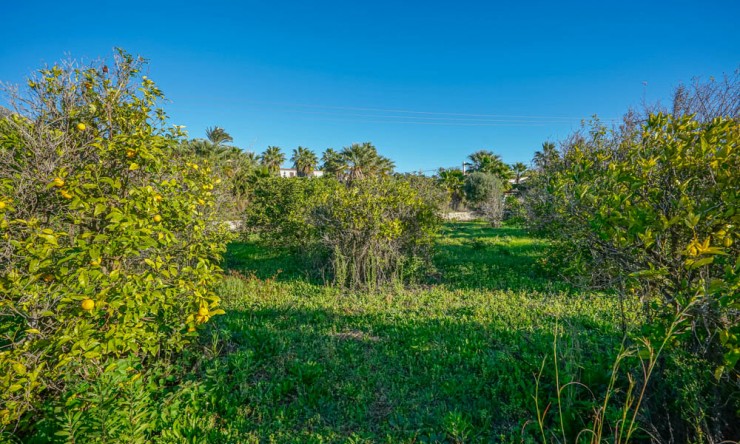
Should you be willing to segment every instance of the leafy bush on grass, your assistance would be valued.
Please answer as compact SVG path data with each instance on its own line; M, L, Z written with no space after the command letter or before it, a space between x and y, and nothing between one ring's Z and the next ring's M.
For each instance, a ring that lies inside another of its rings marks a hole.
M145 62L119 50L112 66L64 64L40 70L23 94L10 92L16 110L0 121L0 351L0 429L24 431L39 419L32 414L45 402L52 403L71 389L80 401L122 378L118 361L131 358L145 373L154 363L172 357L197 337L197 327L222 311L212 287L222 275L218 263L229 235L214 213L213 184L208 165L175 155L180 131L165 128L166 116L156 103L164 95L147 76L137 79ZM62 409L72 419L90 409L74 402Z
M335 283L343 287L356 288L375 288L380 285L401 281L409 275L418 274L421 265L429 260L434 235L439 225L439 218L436 211L436 206L421 198L417 191L405 180L385 178L368 178L338 189L312 211L310 219L317 231L318 243L330 256L330 264Z
M465 190L467 201L494 227L500 226L504 215L504 195L503 197L504 186L501 179L494 174L478 172L473 172L466 177L465 182Z
M577 135L565 145L561 156L550 156L530 183L529 204L534 223L560 241L560 253L567 258L575 274L591 277L591 283L618 291L622 297L639 296L644 306L645 333L655 343L662 342L671 319L685 310L693 328L678 336L684 349L714 364L714 377L722 382L722 388L715 391L717 409L715 418L734 413L739 407L735 396L740 355L740 231L740 181L736 178L740 167L740 123L737 119L719 118L702 123L690 117L675 117L660 114L651 116L642 128L629 125L612 134L596 124L588 136ZM717 434L722 420L708 426ZM708 385L711 376L703 373L700 378Z
M244 225L249 233L256 233L270 246L293 249L297 252L308 253L314 246L316 239L316 228L310 220L311 211L343 186L339 181L330 178L317 180L306 178L296 178L288 179L277 177L265 177L255 182L250 205L246 211Z
M317 275L327 271L338 285L353 288L368 288L401 280L419 272L422 264L428 260L434 234L439 225L437 210L438 202L430 198L435 194L419 191L406 178L368 177L343 184L332 178L316 179L293 179L269 178L261 180L255 187L252 207L247 211L246 224L270 245L289 248L312 260Z
M521 198L517 195L506 195L504 202L504 211L503 220L509 224L514 225L522 225L526 223L526 211Z

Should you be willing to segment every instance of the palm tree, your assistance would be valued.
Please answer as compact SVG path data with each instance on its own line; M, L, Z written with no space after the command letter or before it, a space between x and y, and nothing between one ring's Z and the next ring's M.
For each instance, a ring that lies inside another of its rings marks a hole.
M554 143L550 142L544 142L542 145L542 150L534 153L533 163L540 169L546 169L560 158Z
M514 176L515 184L518 185L523 175L527 170L527 166L523 163L522 162L518 162L516 163L511 165L510 167L514 174Z
M508 179L511 174L508 166L502 160L500 156L487 150L479 150L468 157L473 162L472 169L474 171L487 173L495 175L504 180Z
M308 177L312 174L318 163L318 159L315 153L309 149L300 146L294 150L291 159L297 172L299 177Z
M346 174L347 164L342 154L331 148L328 148L322 155L322 169L326 175L331 175L340 180L343 180Z
M264 151L260 157L260 161L261 165L265 166L271 174L275 175L279 172L280 168L285 161L285 155L278 146L268 146L268 148Z
M384 156L378 155L375 162L373 166L373 174L377 175L386 176L392 174L395 167L395 163L390 159Z
M221 145L233 142L233 138L222 128L217 126L215 127L210 127L206 129L206 136L209 141L215 145Z
M391 173L395 166L391 160L378 154L376 148L369 142L361 144L352 144L351 146L343 148L340 154L346 162L348 179L351 180L361 179L367 176L382 175L386 175Z
M234 140L223 128L217 127L206 129L206 139L200 138L186 141L182 143L181 148L186 152L206 159L216 164L218 164L229 158L239 154L242 150L225 144Z
M465 181L465 174L459 169L450 169L448 170L440 169L438 176L438 183L446 189L450 197L450 204L453 210L457 210L464 199L465 193L464 189Z
M348 175L349 180L354 180L363 178L372 161L372 153L366 145L353 144L348 147L344 147L341 153L347 165Z

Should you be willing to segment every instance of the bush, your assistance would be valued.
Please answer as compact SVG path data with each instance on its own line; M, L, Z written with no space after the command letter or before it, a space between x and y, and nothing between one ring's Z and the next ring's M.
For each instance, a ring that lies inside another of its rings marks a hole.
M31 415L45 400L54 401L69 385L94 387L98 381L111 381L118 367L108 365L125 357L135 360L145 372L155 361L169 358L191 342L199 325L220 313L219 299L211 289L222 274L218 265L228 234L213 212L213 186L209 166L178 156L175 147L181 135L177 129L165 130L166 116L156 105L163 93L145 76L137 79L144 62L119 50L113 66L80 67L72 63L45 69L28 82L27 93L11 95L16 111L0 120L0 359L0 428L29 428L36 419ZM70 415L78 408L71 404Z
M717 118L703 124L690 117L676 118L660 114L650 116L643 128L628 125L612 134L596 124L587 137L579 135L566 144L560 156L550 158L546 166L531 181L527 199L537 227L545 230L559 242L561 253L569 257L576 273L590 276L593 284L619 292L622 297L638 295L643 303L646 332L658 343L664 335L668 320L686 310L692 326L679 336L683 348L714 365L716 378L724 385L713 393L721 398L708 403L718 406L725 405L730 412L739 407L732 393L737 391L738 360L740 356L740 266L738 239L740 187L736 172L740 170L740 124L737 119Z
M312 211L311 221L316 230L318 243L329 254L331 271L336 284L344 287L374 289L381 285L398 282L415 274L428 260L435 232L440 224L436 206L424 200L407 180L386 178L367 178L338 189Z
M496 227L500 226L503 216L504 209L503 184L500 178L492 174L477 172L467 175L465 182L465 191L467 199L483 216L492 226Z
M313 179L297 178L262 178L255 186L252 206L247 210L246 225L261 236L262 240L275 247L289 248L303 255L312 266L314 274L326 276L327 272L338 285L351 288L372 288L409 277L422 263L426 263L434 234L439 222L437 207L439 201L434 201L435 194L419 181L406 178L370 177L343 184L332 178Z
M503 221L513 224L518 225L526 223L526 211L521 198L517 195L508 195L505 197Z
M316 229L309 217L313 209L343 186L337 180L330 178L317 179L301 178L264 177L257 180L252 191L250 206L246 209L244 225L249 233L257 233L263 241L274 247L293 249L297 252L307 254L316 246Z

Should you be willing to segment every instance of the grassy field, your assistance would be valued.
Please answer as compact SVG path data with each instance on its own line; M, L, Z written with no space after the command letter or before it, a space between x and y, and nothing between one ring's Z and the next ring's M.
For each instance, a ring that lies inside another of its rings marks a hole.
M207 382L199 395L203 408L188 426L214 442L488 442L528 440L538 434L534 409L535 378L545 357L552 356L555 326L564 331L559 340L561 383L575 378L595 388L604 384L621 336L615 302L602 295L578 293L540 268L539 261L548 246L517 228L492 229L479 222L447 224L438 240L436 271L428 282L411 289L390 289L380 294L348 294L307 278L298 258L249 243L232 244L225 263L230 274L220 289L227 312L213 326L214 345L196 373ZM545 368L540 389L543 403L555 392L551 360ZM566 409L581 404L585 395L572 387L564 393ZM577 417L567 418L565 428L579 428Z

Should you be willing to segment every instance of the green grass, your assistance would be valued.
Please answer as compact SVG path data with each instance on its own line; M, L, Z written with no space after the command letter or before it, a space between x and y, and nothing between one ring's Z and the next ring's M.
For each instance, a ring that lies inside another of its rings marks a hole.
M597 294L576 294L569 286L544 273L537 265L548 245L515 228L491 229L480 223L447 224L438 241L437 271L432 283L415 288L376 294L350 294L308 280L298 259L283 252L267 252L254 243L232 244L225 263L232 273L220 288L227 314L213 324L214 358L201 361L197 370L213 400L199 413L209 419L203 432L211 442L467 442L517 441L535 436L534 418L534 378L545 356L552 354L553 332L557 323L568 333L558 346L569 362L582 362L584 367L561 367L561 378L574 378L593 386L603 385L621 336L615 301ZM586 395L569 389L569 401L576 408Z

